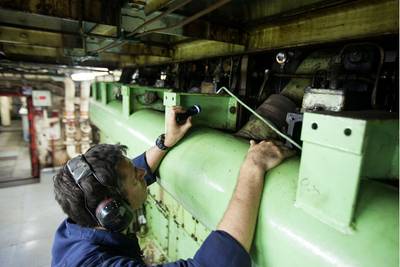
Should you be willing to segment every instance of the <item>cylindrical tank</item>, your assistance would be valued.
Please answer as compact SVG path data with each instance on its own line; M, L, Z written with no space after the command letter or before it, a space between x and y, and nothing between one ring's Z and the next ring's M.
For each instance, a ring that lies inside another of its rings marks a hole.
M294 157L267 173L254 242L251 253L255 266L275 267L302 266L312 267L333 266L391 267L398 266L399 237L398 206L398 191L381 183L368 180L362 182L356 208L354 232L350 234L344 234L312 217L294 206L299 168L299 158ZM222 217L234 189L239 169L248 149L247 142L216 130L204 128L195 128L174 148L170 151L162 162L159 171L162 186L202 223L213 230ZM147 110L137 111L128 118L122 116L122 105L114 101L105 106L92 100L91 111L91 120L110 140L117 141L128 146L130 156L137 155L152 145L156 137L164 131L164 113Z

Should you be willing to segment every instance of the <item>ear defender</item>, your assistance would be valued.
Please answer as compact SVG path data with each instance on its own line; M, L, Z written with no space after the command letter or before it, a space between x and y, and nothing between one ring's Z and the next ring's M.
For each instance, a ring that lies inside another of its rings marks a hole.
M109 198L104 200L97 206L95 215L98 221L102 226L108 230L115 232L119 232L127 228L133 219L133 213L132 209L126 201L119 199Z
M106 199L99 203L94 215L87 206L87 198L85 192L80 184L81 179L92 176L103 186L107 188L111 187L102 183L95 173L93 169L83 154L72 159L67 162L67 167L75 182L82 192L85 200L85 208L100 225L110 231L119 232L127 228L133 220L133 215L134 213L128 202L124 200L121 194L119 194L115 197Z

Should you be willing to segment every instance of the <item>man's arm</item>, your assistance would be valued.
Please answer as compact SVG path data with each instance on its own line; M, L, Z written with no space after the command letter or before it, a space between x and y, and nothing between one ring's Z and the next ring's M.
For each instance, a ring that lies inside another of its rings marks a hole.
M168 147L173 147L185 134L190 128L192 126L191 121L191 117L188 118L184 125L178 125L176 122L176 114L185 112L181 107L175 106L169 112L171 113L167 117L166 127L165 140L164 144ZM161 161L167 152L167 151L159 149L156 145L147 150L146 153L146 157L147 163L153 173L157 169Z
M255 229L263 186L265 172L276 166L284 159L294 154L294 151L288 149L278 142L275 144L271 142L263 141L258 144L250 140L250 147L246 158L241 167L235 190L225 213L217 228L228 233L240 243L248 253L250 251Z

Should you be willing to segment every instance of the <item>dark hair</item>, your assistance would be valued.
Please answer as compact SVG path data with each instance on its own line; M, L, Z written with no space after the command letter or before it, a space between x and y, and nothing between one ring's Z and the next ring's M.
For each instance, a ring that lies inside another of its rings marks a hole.
M92 147L84 154L86 159L93 169L101 184L92 176L84 178L80 181L80 185L85 192L86 200L88 209L94 214L97 206L101 201L109 197L113 197L121 191L121 182L116 169L116 165L123 159L126 152L127 147L122 145L99 144ZM63 210L73 221L82 226L87 227L93 227L98 226L98 223L88 211L85 206L85 199L82 191L75 182L67 167L65 166L53 177L55 198ZM107 187L103 186L102 184L107 185Z

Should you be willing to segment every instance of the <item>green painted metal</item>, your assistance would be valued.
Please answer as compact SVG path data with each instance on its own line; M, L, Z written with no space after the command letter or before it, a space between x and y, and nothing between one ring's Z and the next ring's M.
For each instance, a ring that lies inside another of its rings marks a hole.
M202 106L202 112L193 118L193 125L207 126L213 128L235 131L237 126L238 114L239 107L237 102L233 97L211 94L185 93L177 93L167 88L157 88L134 85L124 85L119 83L107 82L97 82L92 84L92 98L97 100L101 99L102 104L106 104L110 102L118 101L118 97L123 96L120 100L122 107L124 116L128 118L130 115L139 110L146 109L164 111L166 107L180 105L184 107L189 107L196 104Z
M398 190L371 180L362 180L360 187L354 217L355 231L350 234L343 233L322 222L295 206L298 176L300 163L299 158L292 158L266 174L266 181L263 194L253 248L251 254L255 266L361 266L369 267L384 266L393 267L399 265L399 223ZM162 162L159 169L160 185L152 185L150 189L150 205L154 206L152 216L149 237L155 239L163 250L168 245L166 253L171 260L193 256L194 250L200 246L202 237L206 236L208 229L214 229L221 218L233 191L240 166L248 148L247 141L236 138L229 134L203 127L194 127L180 143L169 152ZM128 156L137 155L153 145L154 140L164 129L164 113L148 110L140 110L125 118L122 113L122 104L113 100L106 105L92 99L90 113L92 122L102 131L102 138L108 142L120 142L129 146ZM168 225L168 234L157 232L157 219L163 226ZM174 238L182 238L181 242L172 244ZM166 219L159 219L160 213ZM167 234L168 244L165 240Z
M392 178L398 176L398 119L394 117L388 117L384 114L373 112L309 113L305 112L302 131L303 147L296 202L297 206L321 220L344 232L350 232L354 230L352 225L359 188L359 182L362 177L377 178Z
M167 92L164 95L164 104L166 107L177 106L189 107L195 105L199 105L202 109L201 113L195 116L193 119L195 125L207 126L213 128L231 130L236 130L238 115L238 103L233 97L211 94L183 93Z

